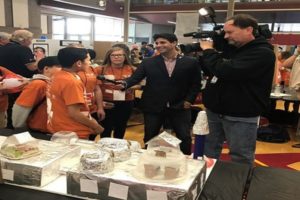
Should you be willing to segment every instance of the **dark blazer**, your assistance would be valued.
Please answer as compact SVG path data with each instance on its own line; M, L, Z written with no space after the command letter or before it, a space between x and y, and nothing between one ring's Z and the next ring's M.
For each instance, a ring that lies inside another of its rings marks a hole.
M182 56L178 56L177 58L175 67L171 77L169 77L163 57L160 55L154 57L145 59L130 78L126 79L127 87L128 88L138 83L146 77L146 84L143 91L141 102L141 109L145 112L149 112L156 113L162 111L165 107L166 109L168 101L171 108L183 109L183 102L186 101L193 103L196 97L200 90L201 86L201 71L200 66L196 59L190 57Z

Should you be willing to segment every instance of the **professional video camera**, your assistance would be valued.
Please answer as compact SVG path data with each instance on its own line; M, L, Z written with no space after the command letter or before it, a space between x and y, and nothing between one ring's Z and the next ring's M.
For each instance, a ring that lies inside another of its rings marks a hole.
M186 33L182 36L187 37L191 37L194 39L205 39L210 38L213 40L214 44L214 49L215 47L218 51L222 51L223 49L220 45L219 47L220 44L223 45L226 43L226 39L225 41L224 36L223 26L221 25L216 25L213 29L213 31L208 31L196 32ZM202 51L199 42L195 42L197 43L185 44L181 44L179 45L182 52L185 53L198 52Z
M218 51L222 52L230 48L231 48L228 44L227 40L223 39L225 34L223 29L223 25L217 25L214 19L215 17L215 13L213 8L209 7L207 8L201 8L199 11L200 15L205 16L209 16L214 24L213 30L212 31L208 31L194 32L183 34L184 37L191 37L195 39L205 39L209 38L213 40L214 48ZM187 44L181 44L179 45L181 50L184 54L187 54L193 52L201 52L202 50L200 46L199 42L195 43ZM259 36L259 35L264 37L269 40L272 36L272 34L267 24L263 25L258 25L258 30L256 31L255 36Z

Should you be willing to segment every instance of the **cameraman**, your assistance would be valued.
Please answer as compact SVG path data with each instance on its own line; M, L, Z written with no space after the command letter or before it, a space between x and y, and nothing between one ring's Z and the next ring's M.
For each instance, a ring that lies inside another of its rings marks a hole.
M213 47L213 42L209 41L201 41L200 45L203 50L203 66L209 73L209 78L205 89L203 92L203 101L207 111L210 133L206 138L205 147L204 152L206 156L218 159L221 153L223 142L227 141L229 148L232 161L246 164L253 165L256 144L257 128L259 120L259 116L267 109L271 90L275 61L275 56L273 50L273 46L263 37L258 35L258 25L256 19L249 15L245 14L238 14L226 20L224 27L225 38L230 46L235 46L228 52L223 52L230 56L225 58L222 54L216 51Z

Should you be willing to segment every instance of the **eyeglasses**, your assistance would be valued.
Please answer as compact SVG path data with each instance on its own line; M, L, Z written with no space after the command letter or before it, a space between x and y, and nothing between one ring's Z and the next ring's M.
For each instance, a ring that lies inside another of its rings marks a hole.
M122 54L111 54L110 57L124 57L126 55Z

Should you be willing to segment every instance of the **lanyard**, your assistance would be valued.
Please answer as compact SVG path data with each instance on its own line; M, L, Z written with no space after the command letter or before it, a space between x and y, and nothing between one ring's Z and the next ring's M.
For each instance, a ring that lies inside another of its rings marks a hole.
M114 75L116 81L116 75L114 67L111 66L111 70L113 75ZM120 80L124 79L123 78L123 74L124 66L122 66L120 77Z

